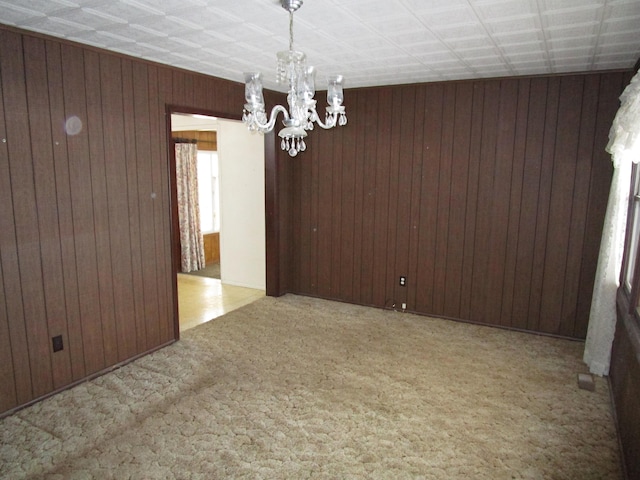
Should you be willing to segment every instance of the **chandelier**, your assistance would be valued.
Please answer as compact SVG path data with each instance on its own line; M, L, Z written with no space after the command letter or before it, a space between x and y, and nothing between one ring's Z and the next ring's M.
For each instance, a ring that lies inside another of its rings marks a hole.
M329 77L328 82L326 115L323 123L316 110L315 89L315 68L306 64L306 55L302 52L293 50L293 14L302 4L304 0L281 0L282 7L289 12L289 50L277 52L277 84L288 84L287 99L289 110L279 104L273 108L268 119L266 114L263 93L262 74L257 72L244 73L246 102L243 113L243 121L251 131L264 133L273 130L279 111L284 115L283 126L279 133L281 140L281 148L286 151L293 157L306 149L305 139L308 130L313 130L314 122L325 129L346 125L347 121L343 99L343 77L339 75Z

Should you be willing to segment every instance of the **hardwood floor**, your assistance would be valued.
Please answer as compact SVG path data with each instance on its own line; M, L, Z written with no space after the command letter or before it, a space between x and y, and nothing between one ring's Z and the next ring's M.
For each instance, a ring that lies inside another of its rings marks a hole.
M265 295L264 291L260 290L223 284L217 279L182 274L178 274L178 304L180 327L181 332L206 322L257 300Z

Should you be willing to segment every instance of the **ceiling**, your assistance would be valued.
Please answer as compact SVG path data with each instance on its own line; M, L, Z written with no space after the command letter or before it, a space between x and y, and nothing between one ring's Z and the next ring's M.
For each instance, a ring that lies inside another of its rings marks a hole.
M309 64L317 68L319 90L327 75L344 74L346 88L434 81L631 68L640 56L640 0L307 0L294 15L294 48L306 52ZM266 88L281 90L275 83L275 52L288 49L288 13L274 0L0 0L0 23L35 31L181 68L241 82L245 71L262 71Z

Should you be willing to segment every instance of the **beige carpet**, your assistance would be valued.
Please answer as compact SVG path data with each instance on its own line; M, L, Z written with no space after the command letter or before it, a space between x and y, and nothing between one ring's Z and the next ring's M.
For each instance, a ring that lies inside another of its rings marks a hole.
M193 271L184 274L188 275L192 275L219 279L221 278L220 267L220 263L212 263L199 270Z
M0 475L4 478L88 479L254 478L259 479L349 478L500 479L619 479L621 474L607 382L598 378L595 393L577 388L576 374L583 371L581 343L288 295L280 299L266 298L184 333L181 341L100 378L80 385L0 421Z

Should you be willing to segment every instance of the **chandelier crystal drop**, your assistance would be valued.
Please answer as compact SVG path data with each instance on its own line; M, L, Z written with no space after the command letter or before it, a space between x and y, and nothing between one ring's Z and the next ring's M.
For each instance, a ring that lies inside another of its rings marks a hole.
M339 74L328 79L326 116L323 122L316 111L315 88L315 68L306 64L306 55L302 52L293 50L293 13L303 4L302 0L281 0L282 7L289 12L289 50L277 52L277 63L276 78L277 82L288 86L287 102L289 110L280 105L274 106L268 118L266 113L263 93L262 74L257 72L244 73L246 102L243 113L243 121L251 132L259 132L264 133L273 130L278 113L282 113L284 118L283 122L284 128L280 129L281 147L293 157L306 149L305 138L308 130L313 130L315 123L327 130L337 125L344 126L348 122L343 104L343 77Z

